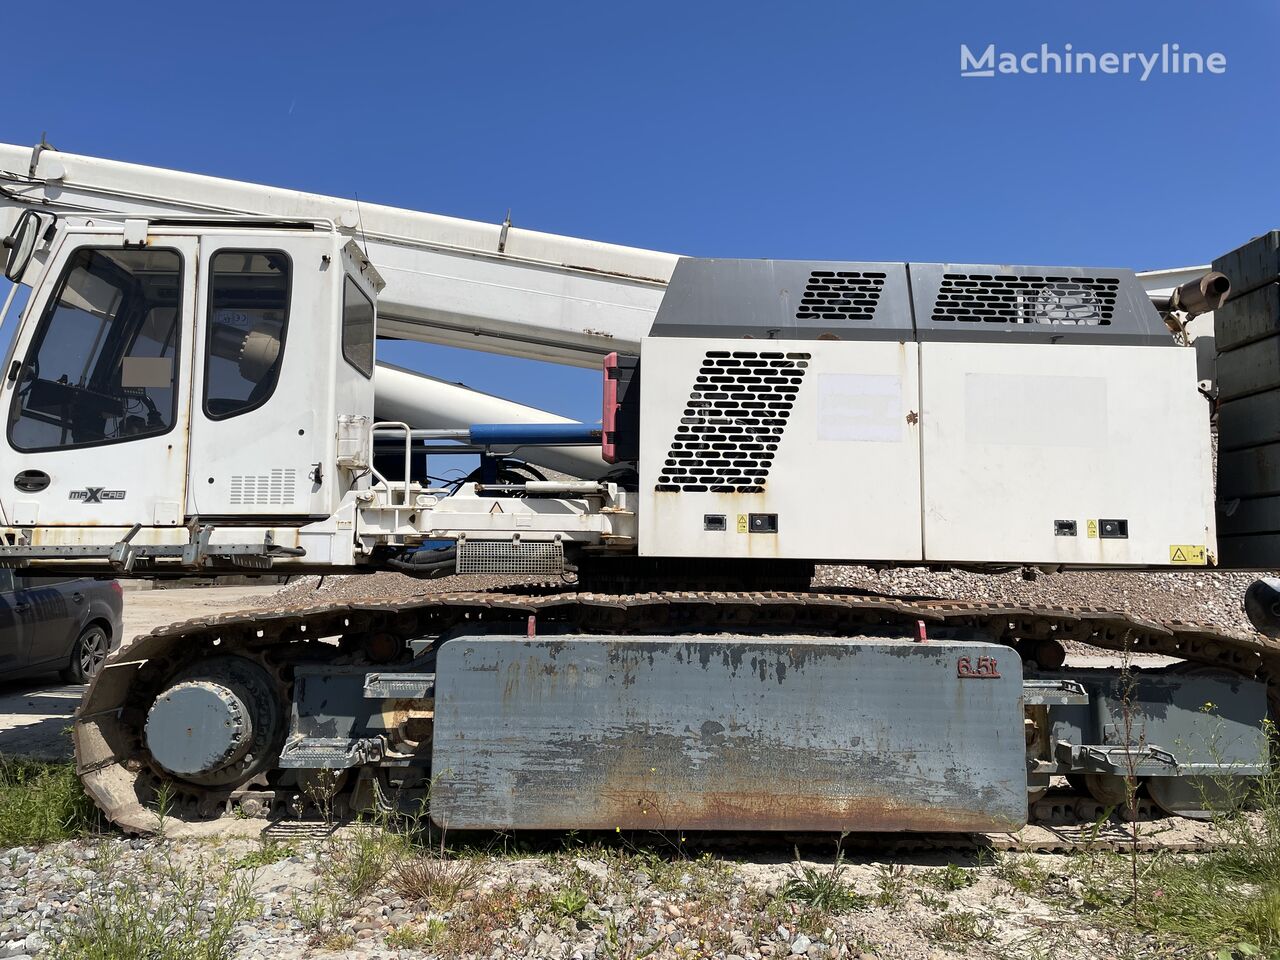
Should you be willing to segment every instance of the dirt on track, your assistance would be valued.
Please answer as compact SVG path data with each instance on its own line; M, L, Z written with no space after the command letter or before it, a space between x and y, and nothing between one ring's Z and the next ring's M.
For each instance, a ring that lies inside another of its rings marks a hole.
M814 579L814 589L839 587L904 598L937 598L1010 603L1102 607L1157 621L1180 620L1235 631L1253 631L1241 605L1244 591L1260 574L1195 569L1184 572L1091 571L1050 574L1038 573L1030 580L1017 570L999 574L906 567L877 571L867 566L820 566ZM299 578L282 586L277 592L257 598L257 606L286 607L326 602L395 600L447 592L466 592L542 581L526 578L500 576L457 576L425 581L390 572L365 575Z

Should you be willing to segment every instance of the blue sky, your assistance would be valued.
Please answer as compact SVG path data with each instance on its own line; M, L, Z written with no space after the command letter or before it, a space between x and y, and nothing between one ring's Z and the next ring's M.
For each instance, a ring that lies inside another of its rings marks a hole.
M1270 0L1211 5L1202 2L812 3L245 3L226 0L215 5L66 3L58 7L56 32L9 43L0 140L34 143L43 131L61 149L497 222L509 209L519 226L689 254L745 257L981 261L1161 267L1205 261L1280 223L1276 58L1280 7ZM597 419L599 378L592 373L414 344L382 344L382 357L573 416ZM1167 43L1228 58L1222 76L1024 76L960 79L958 45L1005 50L1152 51Z

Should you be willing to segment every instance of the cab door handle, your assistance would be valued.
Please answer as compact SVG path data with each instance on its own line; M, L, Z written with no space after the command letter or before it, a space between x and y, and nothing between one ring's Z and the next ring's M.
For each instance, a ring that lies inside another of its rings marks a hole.
M14 485L19 491L30 493L38 492L47 488L51 482L48 474L41 470L28 469L19 472L14 478Z
M84 595L80 591L76 591L72 593L72 598L75 603L82 603L84 599Z

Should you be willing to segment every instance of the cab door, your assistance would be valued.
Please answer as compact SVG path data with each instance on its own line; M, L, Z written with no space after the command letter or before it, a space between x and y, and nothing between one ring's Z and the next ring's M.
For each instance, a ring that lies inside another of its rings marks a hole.
M12 525L37 527L180 526L184 501L197 240L189 236L150 236L145 245L125 247L122 235L71 233L63 241L45 275L53 281L34 294L0 392L7 415L4 457L0 459L0 503Z
M199 345L193 393L188 514L206 519L298 519L329 514L325 496L327 443L334 430L332 352L335 310L331 301L334 274L338 273L331 236L292 231L241 236L206 235L202 240L196 340Z

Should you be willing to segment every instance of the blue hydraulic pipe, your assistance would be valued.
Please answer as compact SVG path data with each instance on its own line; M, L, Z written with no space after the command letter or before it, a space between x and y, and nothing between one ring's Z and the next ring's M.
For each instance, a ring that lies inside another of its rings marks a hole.
M544 446L597 445L601 444L602 428L600 424L569 423L557 423L478 424L469 427L469 436L471 444L487 446Z

